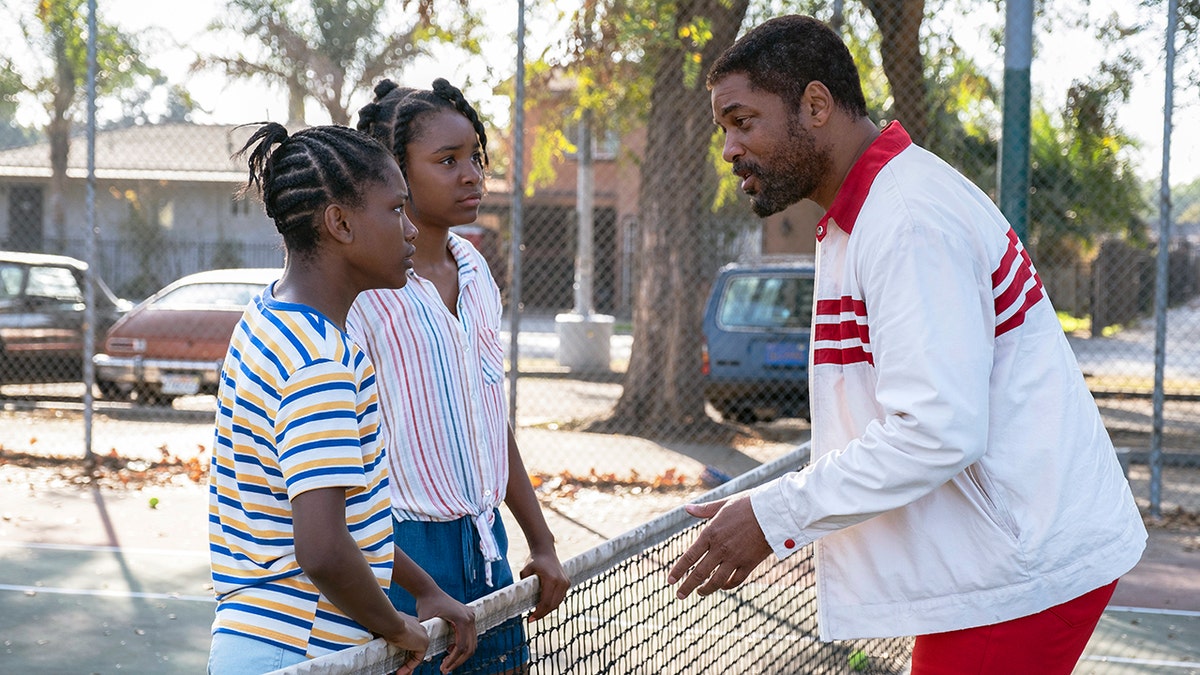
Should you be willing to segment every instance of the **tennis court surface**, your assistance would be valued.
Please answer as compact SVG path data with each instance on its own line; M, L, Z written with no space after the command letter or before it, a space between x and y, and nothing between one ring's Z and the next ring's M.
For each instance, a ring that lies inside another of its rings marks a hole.
M208 585L204 525L205 495L201 486L122 492L59 486L38 492L11 480L0 491L0 673L187 673L204 671L213 606ZM763 565L756 578L734 592L678 601L665 583L666 569L692 538L693 520L670 510L679 502L700 497L697 490L690 494L623 496L581 494L575 499L552 502L547 512L577 583L570 599L556 613L529 627L529 656L534 673L903 673L909 645L905 640L825 644L816 641L810 560L800 553L784 564ZM1200 673L1200 561L1194 533L1157 531L1144 563L1124 580L1075 673ZM480 608L481 626L526 612L533 595L528 587L518 586ZM387 651L377 642L357 656L344 655L367 669L313 670L308 672L385 672L368 667ZM803 459L795 457L762 466L760 480ZM513 560L522 559L521 542L514 541ZM742 482L721 486L725 491L740 489ZM160 499L153 509L147 505L152 494Z

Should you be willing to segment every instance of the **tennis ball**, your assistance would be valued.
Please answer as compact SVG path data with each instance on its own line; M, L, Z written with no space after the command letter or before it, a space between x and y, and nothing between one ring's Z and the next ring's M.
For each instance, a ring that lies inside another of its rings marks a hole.
M851 668L856 671L864 671L867 667L869 662L869 658L862 650L856 650L849 655L848 660Z
M149 506L151 509L155 509L159 503L159 499L156 497L151 497L149 500Z

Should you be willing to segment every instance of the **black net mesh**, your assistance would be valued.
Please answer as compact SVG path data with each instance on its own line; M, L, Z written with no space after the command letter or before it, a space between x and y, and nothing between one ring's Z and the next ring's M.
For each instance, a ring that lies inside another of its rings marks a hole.
M694 540L700 525L681 509L676 509L566 561L565 566L574 581L565 601L554 612L532 624L523 620L536 593L536 580L527 580L475 602L481 643L491 643L489 658L474 659L453 672L477 675L512 672L601 674L695 674L716 672L792 675L799 673L903 673L911 654L912 640L904 638L825 642L819 641L812 547L806 547L782 561L767 560L739 587L704 597L675 598L675 587L666 585L667 571ZM403 660L378 640L366 647L322 657L281 673L391 673ZM706 502L761 483L805 461L807 446L764 465L699 498ZM435 653L447 638L445 623L429 622ZM436 673L437 658L417 672Z

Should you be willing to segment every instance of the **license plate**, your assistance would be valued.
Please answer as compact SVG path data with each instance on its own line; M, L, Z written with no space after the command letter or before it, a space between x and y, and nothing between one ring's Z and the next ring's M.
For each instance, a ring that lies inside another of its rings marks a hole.
M773 342L765 344L765 356L764 360L766 365L783 366L807 366L807 344L803 342L790 341L788 342Z
M164 373L162 376L161 389L163 394L172 395L193 395L199 392L200 382L199 376L195 375Z

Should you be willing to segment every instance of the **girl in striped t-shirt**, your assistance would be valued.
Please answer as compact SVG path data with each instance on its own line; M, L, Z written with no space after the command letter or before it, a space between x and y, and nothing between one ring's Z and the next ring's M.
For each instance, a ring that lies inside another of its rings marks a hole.
M268 215L283 236L287 252L284 274L250 303L236 329L222 369L210 480L209 524L212 573L217 603L209 665L209 673L262 673L366 642L376 635L411 653L402 673L417 667L428 645L428 635L414 617L395 610L384 593L394 576L408 580L408 587L440 607L440 613L472 633L459 660L469 655L474 643L473 615L441 591L401 553L393 560L386 455L381 438L373 365L343 330L347 312L358 292L377 287L399 288L406 283L417 232L403 212L409 189L391 154L370 137L343 126L314 127L291 135L279 124L266 124L255 132L241 152L249 151L250 187L258 186Z
M482 255L468 240L453 233L450 228L475 222L484 190L487 136L477 114L457 88L438 78L430 89L404 89L385 79L375 87L375 100L359 111L358 129L371 133L393 152L413 193L404 208L419 231L409 284L401 289L381 289L361 294L349 312L349 330L377 366L383 425L389 439L389 460L394 480L391 488L397 546L431 574L441 587L461 601L470 602L514 582L507 559L507 535L497 507L503 500L525 535L532 556L519 575L539 578L541 595L529 618L535 621L561 604L569 584L507 421L502 350L499 340L501 305L498 288ZM521 672L527 660L521 623L515 619L481 639L474 657L466 664L475 673ZM392 600L400 610L426 616L425 608L403 589L392 586Z

